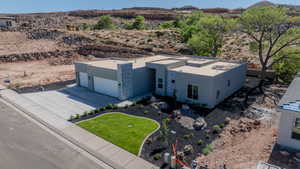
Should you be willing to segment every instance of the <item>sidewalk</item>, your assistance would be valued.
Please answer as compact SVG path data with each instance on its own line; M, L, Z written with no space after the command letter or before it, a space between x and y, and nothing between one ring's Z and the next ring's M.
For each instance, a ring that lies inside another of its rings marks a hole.
M35 103L13 91L8 89L3 89L5 90L0 90L0 96L7 101L30 116L46 126L50 129L72 142L72 143L85 150L89 153L105 163L111 167L117 169L158 169L160 168L118 147L98 137L67 121L59 117L49 110Z

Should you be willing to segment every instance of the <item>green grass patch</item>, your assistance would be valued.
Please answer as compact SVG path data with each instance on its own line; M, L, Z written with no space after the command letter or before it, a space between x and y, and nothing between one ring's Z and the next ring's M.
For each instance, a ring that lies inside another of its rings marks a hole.
M84 129L112 143L136 155L138 155L140 147L146 137L152 132L156 130L160 126L152 120L133 116L121 113L109 113L97 117L93 119L81 122L77 124Z

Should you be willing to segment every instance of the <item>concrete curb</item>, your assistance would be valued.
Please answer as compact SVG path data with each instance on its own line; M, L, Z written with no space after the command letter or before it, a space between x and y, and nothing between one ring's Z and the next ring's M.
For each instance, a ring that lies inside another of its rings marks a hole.
M145 143L148 138L158 131L161 127L161 125L156 121L152 119L144 117L133 115L128 114L120 112L108 112L110 113L105 113L95 117L88 119L80 121L75 123L76 124L87 121L91 120L104 115L108 114L112 114L116 113L123 114L125 115L134 117L143 119L150 120L157 124L158 125L157 129L156 129L152 132L146 136L141 145L139 149L139 152L137 156L140 157L141 155L142 150Z

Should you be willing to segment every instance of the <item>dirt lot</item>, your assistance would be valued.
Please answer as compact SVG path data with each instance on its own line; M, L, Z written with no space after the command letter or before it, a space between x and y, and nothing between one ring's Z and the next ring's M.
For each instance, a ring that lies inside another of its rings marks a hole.
M214 147L214 151L206 157L200 157L199 161L203 166L207 163L210 168L216 169L224 164L231 169L240 169L244 168L251 169L255 169L259 161L267 161L269 160L273 145L275 144L277 131L276 129L266 125L263 125L249 132L233 133L234 129L241 124L241 120L232 120L227 128L220 134L220 138L214 141L213 145Z
M50 65L48 60L42 60L44 61L39 61L11 63L0 64L0 84L4 84L4 80L10 80L12 85L29 86L38 85L42 85L60 81L65 81L74 79L74 66L72 65L60 65L54 66Z
M42 52L60 50L65 49L61 47L54 41L44 39L36 40L31 40L27 39L26 33L20 32L0 32L0 58L2 54L3 55L18 54L23 53Z

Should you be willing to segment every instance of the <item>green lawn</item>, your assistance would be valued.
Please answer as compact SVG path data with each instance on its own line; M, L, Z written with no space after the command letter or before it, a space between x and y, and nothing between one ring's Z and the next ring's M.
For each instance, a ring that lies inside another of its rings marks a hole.
M79 126L92 133L120 147L136 155L138 155L140 147L144 140L148 135L159 127L157 123L152 120L133 116L130 116L126 114L120 113L108 113L110 114L105 114L90 120L78 123Z

